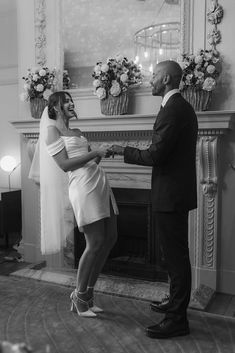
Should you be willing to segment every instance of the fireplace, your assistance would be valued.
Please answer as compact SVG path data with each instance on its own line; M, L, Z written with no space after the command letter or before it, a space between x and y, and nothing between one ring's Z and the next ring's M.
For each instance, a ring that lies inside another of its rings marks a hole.
M118 239L107 260L102 272L117 275L122 275L154 281L167 281L167 275L164 269L164 261L162 257L159 245L158 237L155 233L152 226L151 203L151 189L112 188L117 202L119 210L119 215L117 219L118 235ZM83 235L76 228L75 237L75 244L74 248L75 262L75 267L77 268L79 259L85 246Z
M233 274L228 272L222 263L217 261L226 257L225 250L217 245L221 240L221 226L219 222L220 210L224 208L221 202L221 189L223 181L223 175L219 173L221 160L228 154L229 146L228 139L224 136L234 129L235 113L227 111L198 112L199 129L197 151L198 209L190 212L189 223L189 243L192 268L192 287L194 291L202 285L208 286L214 290L221 288L231 288ZM117 244L106 264L104 271L117 271L147 278L160 278L164 270L163 263L158 249L154 248L158 245L157 233L150 237L151 242L146 242L152 232L151 228L150 195L151 181L151 168L147 167L124 164L122 156L111 159L105 159L101 162L108 176L112 188L124 188L127 197L127 192L133 193L123 201L122 196L123 190L114 191L121 194L117 195L121 216L117 217L120 221L119 232L123 229L122 223L127 224L131 231L136 230L136 222L143 217L144 223L148 218L148 223L137 227L145 230L133 241L129 236L131 232L127 230L127 238L124 234L119 235L120 244ZM22 209L23 218L22 231L23 236L20 246L20 250L27 262L38 262L46 259L40 253L40 216L39 187L29 182L28 175L30 164L29 155L33 155L39 131L39 121L34 119L24 119L26 120L11 122L21 135L22 190L23 190ZM152 129L155 119L155 114L136 115L87 117L71 122L71 128L79 128L86 134L94 149L101 143L119 144L133 146L144 150L151 142ZM65 266L64 253L59 253L46 258L47 266L53 268L60 268ZM133 208L139 217L132 221L126 220L126 216L122 216L122 208L131 213L129 207ZM121 244L123 236L131 244L128 248L128 255ZM75 237L76 242L84 242L83 235ZM141 198L142 193L149 195L140 200L134 200L136 195ZM80 245L76 244L76 249L81 250ZM78 261L79 254L75 253ZM127 203L133 201L132 205Z

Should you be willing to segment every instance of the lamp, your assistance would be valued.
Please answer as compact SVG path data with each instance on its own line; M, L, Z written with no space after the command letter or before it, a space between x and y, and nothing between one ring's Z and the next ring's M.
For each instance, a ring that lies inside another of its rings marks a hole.
M19 162L18 165L14 157L7 155L8 156L4 156L0 161L0 166L4 171L9 173L8 176L8 182L9 190L11 190L11 186L10 179L11 175L17 168L20 164Z
M180 56L180 23L178 20L179 10L180 12L179 0L163 0L157 14L154 19L154 23L144 27L139 30L134 34L135 54L135 63L141 64L143 73L147 76L152 74L154 64L164 60L175 60L177 61ZM165 21L158 21L158 17L165 19ZM173 15L173 5L174 7L174 11L175 15Z

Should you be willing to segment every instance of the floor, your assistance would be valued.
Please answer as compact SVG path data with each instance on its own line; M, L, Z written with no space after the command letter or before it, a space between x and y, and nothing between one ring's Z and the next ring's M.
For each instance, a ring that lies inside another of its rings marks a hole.
M216 293L213 299L206 309L206 312L211 313L232 317L235 317L235 295L226 294L220 293ZM17 270L25 268L28 264L24 262L21 262L18 253L14 249L8 250L0 246L0 275L8 275L13 272L17 271Z
M235 353L235 297L218 293L206 312L189 309L189 317L191 332L189 336L175 338L167 340L154 340L145 336L145 328L161 320L162 316L149 310L149 302L100 293L96 294L96 303L104 309L104 313L93 319L82 318L69 311L69 295L72 289L67 287L30 279L13 277L9 274L29 265L21 261L14 250L7 253L0 249L0 341L5 340L14 343L23 342L32 347L33 353L141 353Z

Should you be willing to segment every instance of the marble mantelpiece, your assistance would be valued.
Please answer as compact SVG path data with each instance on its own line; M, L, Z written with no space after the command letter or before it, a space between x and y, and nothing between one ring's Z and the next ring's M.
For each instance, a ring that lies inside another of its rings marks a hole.
M208 111L197 113L199 125L199 129L197 149L198 191L198 209L191 212L190 216L189 237L190 250L193 273L193 288L197 289L203 286L216 291L218 263L217 265L218 251L217 246L219 230L218 220L220 207L220 175L219 171L220 155L220 141L225 134L232 130L235 122L235 113L230 111ZM71 127L79 127L91 142L92 147L101 143L115 143L132 145L141 148L147 147L151 140L152 129L155 118L154 114L142 115L106 116L81 118L77 121L71 121ZM108 174L111 185L116 187L137 188L150 188L151 168L124 164L121 156L102 161L103 166ZM39 120L26 119L22 121L15 121L11 123L21 135L21 153L23 164L23 188L27 186L30 181L26 180L30 161L28 154L32 154L39 131ZM40 258L39 242L34 240L27 233L33 228L27 226L28 221L26 216L23 220L23 238L24 256L26 260L31 261L33 256L29 254L33 247L37 248L33 257L37 262ZM31 195L23 190L23 213L27 215L28 200ZM29 245L26 239L31 239Z

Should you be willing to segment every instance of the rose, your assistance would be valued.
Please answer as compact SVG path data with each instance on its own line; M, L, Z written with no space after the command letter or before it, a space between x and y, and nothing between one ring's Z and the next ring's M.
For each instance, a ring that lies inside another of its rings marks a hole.
M98 98L102 100L102 99L106 98L106 92L104 88L103 87L99 87L96 91L95 94L96 94Z
M93 86L96 88L98 88L101 84L100 80L97 79L93 81Z
M110 89L110 94L116 97L117 96L121 93L121 88L119 84L115 79L113 82L112 80L112 85Z
M43 92L44 88L45 87L41 84L39 84L36 86L36 90L39 92Z
M108 72L109 68L110 67L106 64L103 64L101 67L101 71L104 72Z
M120 77L120 80L124 83L128 81L128 75L124 73L124 75L123 73Z
M99 75L100 73L101 75L101 66L102 65L98 64L94 67L94 72Z
M206 70L209 74L213 74L215 71L215 66L213 65L208 65L206 69Z
M187 74L186 77L186 84L190 84L189 83L189 81L190 83L193 77L193 75L191 74ZM188 83L187 83L187 82L188 82Z
M199 55L195 57L195 63L197 64L201 64L203 61L203 59L201 55Z
M204 82L203 85L202 89L206 90L207 91L211 91L215 89L216 83L215 79L211 77L207 77Z
M204 73L200 71L195 71L195 77L196 77L200 80L202 80L204 77Z
M180 65L183 71L185 69L189 66L189 62L185 61L184 61L180 63Z
M42 68L39 72L39 75L43 77L44 76L46 75L46 71L43 69Z

